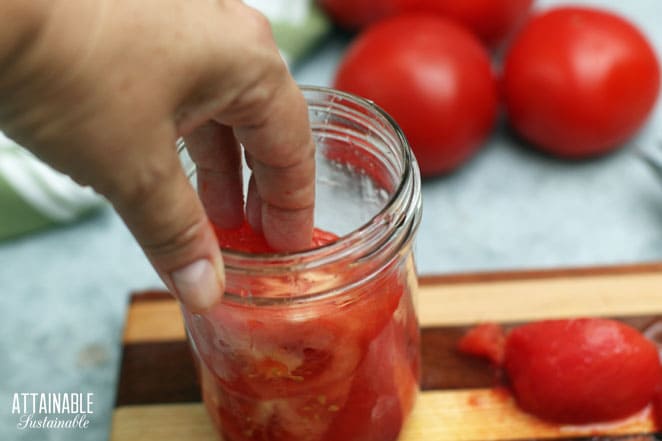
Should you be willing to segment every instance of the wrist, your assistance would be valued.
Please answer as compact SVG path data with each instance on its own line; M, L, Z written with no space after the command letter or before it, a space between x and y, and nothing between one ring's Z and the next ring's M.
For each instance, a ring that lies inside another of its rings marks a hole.
M46 0L2 0L0 6L0 82L9 75L18 61L38 39L40 34L46 23L51 9L54 2Z
M29 83L29 76L26 76L25 68L26 60L34 47L40 39L47 22L55 1L43 0L0 0L0 129L6 130L11 128L6 125L16 117L15 112L20 96L15 96L13 92L22 85Z
M96 24L91 14L101 1L47 0L0 0L0 128L19 142L23 141L23 136L28 134L33 137L35 128L44 123L43 118L46 114L54 115L52 107L59 105L58 98L62 88L62 83L71 68L80 56L80 49L89 43L82 33L87 32Z

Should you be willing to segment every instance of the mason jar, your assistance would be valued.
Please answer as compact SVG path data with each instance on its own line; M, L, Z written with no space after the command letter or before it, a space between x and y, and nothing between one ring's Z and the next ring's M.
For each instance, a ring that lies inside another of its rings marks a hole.
M420 383L419 334L414 298L417 281L411 246L421 217L420 179L417 165L404 136L393 120L373 103L345 93L325 88L303 87L309 110L309 116L316 146L316 227L339 236L332 243L302 252L282 254L255 254L223 249L227 288L222 302L203 315L182 309L190 343L198 369L204 402L213 423L225 441L395 441L414 405Z

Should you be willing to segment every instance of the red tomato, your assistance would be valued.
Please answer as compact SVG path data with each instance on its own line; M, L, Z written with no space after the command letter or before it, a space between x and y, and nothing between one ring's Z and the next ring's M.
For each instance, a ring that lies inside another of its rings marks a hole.
M578 319L537 322L521 326L511 331L507 338L504 363L518 403L525 411L554 422L579 424L606 421L626 417L641 409L649 403L661 378L660 366L656 347L636 330L618 321L603 319Z
M488 46L495 46L524 21L534 0L319 0L320 4L337 24L347 29L354 30L359 29L389 16L415 11L432 12L451 19L463 25L480 37Z
M495 47L501 42L526 19L534 0L411 0L403 2L402 10L414 10L434 12L452 19L465 26L482 39L488 46Z
M469 159L485 140L494 125L497 109L497 88L487 52L473 34L443 18L421 14L408 14L385 20L368 29L353 42L341 62L335 81L335 87L371 99L393 116L405 133L417 158L423 176L431 176L451 171Z
M318 0L319 4L331 17L335 23L348 30L356 30L383 18L395 14L398 10L398 4L407 2L409 0Z
M662 384L658 384L656 389L652 400L653 418L657 427L658 432L662 427Z
M484 323L471 328L458 342L458 350L464 353L475 356L486 358L499 367L503 361L506 337L503 329L500 325L493 323Z
M660 71L654 52L645 38L632 24L611 13L594 9L575 7L562 7L547 12L531 20L513 42L505 61L503 76L503 89L510 123L526 139L545 151L565 158L581 158L593 156L615 149L634 134L643 124L654 105L659 91Z

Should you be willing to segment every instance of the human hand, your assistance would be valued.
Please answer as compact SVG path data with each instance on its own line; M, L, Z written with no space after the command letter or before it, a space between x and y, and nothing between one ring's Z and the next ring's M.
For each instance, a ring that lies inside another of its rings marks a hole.
M247 217L255 229L262 230L269 243L277 250L292 251L310 246L314 195L314 148L309 127L305 101L278 54L266 18L237 0L176 0L110 1L63 0L50 2L32 2L41 6L36 23L26 19L23 0L8 0L0 9L8 24L18 9L23 33L10 44L0 44L0 127L11 137L84 186L89 185L108 198L136 238L164 282L185 305L194 310L204 310L220 299L223 291L222 258L204 208L180 166L174 142L184 135L200 176L209 186L200 194L212 222L223 228L238 226L244 216L239 142L244 146L253 174L248 192Z

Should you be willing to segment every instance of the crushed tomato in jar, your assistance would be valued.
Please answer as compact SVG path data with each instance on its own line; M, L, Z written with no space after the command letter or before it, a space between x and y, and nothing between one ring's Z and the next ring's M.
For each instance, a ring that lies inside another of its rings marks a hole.
M419 332L411 294L396 267L391 267L378 277L356 288L355 300L341 306L336 303L277 307L259 307L228 303L204 316L185 315L201 360L198 364L205 404L215 424L226 441L313 441L393 441L397 439L405 419L412 409L418 388L420 369L418 350ZM270 252L267 242L246 224L236 230L216 230L222 246L255 253ZM337 240L336 235L317 229L314 233L314 245L319 246Z

